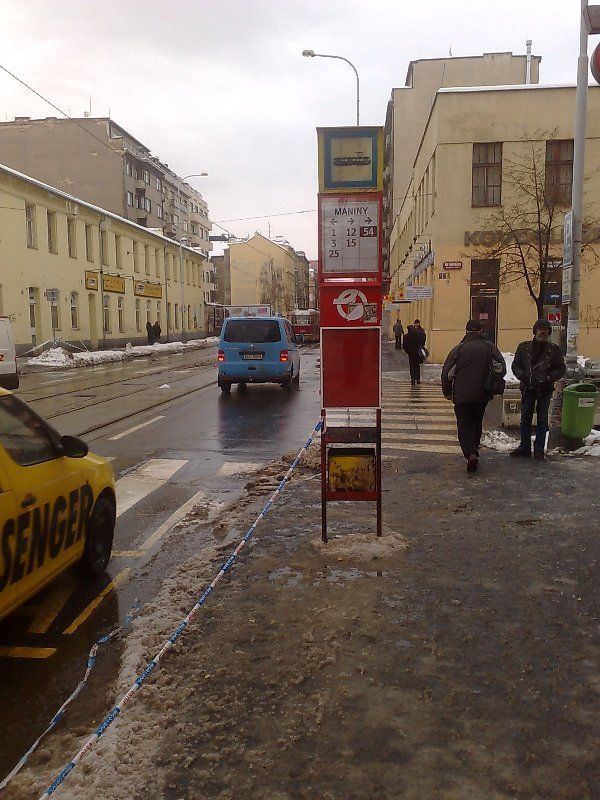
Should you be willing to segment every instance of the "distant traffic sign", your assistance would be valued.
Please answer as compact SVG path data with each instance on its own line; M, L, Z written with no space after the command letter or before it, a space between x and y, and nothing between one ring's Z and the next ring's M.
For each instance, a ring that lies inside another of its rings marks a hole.
M46 298L49 302L54 303L58 302L59 291L56 287L51 289L46 289L44 294Z
M563 249L563 266L570 266L573 262L573 212L571 211L565 213L564 220Z
M430 299L433 297L433 288L430 286L411 286L406 288L406 298L414 302L415 301Z

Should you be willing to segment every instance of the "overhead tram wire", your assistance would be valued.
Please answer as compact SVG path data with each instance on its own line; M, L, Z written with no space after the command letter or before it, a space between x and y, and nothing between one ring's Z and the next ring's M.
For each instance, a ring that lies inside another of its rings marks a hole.
M317 209L310 209L306 210L301 210L288 212L284 212L254 216L224 220L218 221L224 223L243 221L246 221L256 219L264 219L274 217L303 214L310 213L316 213ZM218 222L214 222L212 224L218 224Z

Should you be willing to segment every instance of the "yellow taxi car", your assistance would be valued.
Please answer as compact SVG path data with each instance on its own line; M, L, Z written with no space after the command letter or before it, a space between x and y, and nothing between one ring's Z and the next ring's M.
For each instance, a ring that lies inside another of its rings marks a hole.
M112 468L106 459L88 453L87 444L76 437L62 436L17 397L6 390L0 389L0 619L6 616L75 562L80 562L83 569L92 576L100 575L105 570L111 554L115 523L115 489Z

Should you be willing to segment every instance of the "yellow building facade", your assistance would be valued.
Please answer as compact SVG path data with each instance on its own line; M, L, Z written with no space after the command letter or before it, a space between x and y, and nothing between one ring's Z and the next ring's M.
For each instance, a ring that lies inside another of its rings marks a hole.
M575 88L532 85L492 87L448 88L437 92L419 143L406 189L394 217L389 239L390 297L397 300L410 293L410 287L425 287L431 298L388 307L388 326L399 316L405 325L418 317L426 329L432 360L439 363L463 336L465 323L471 316L480 319L501 350L513 352L520 341L530 338L532 325L539 314L523 279L515 281L506 278L502 254L494 254L494 244L498 237L497 218L502 209L522 203L530 213L532 204L508 177L517 164L525 164L532 150L548 153L539 180L560 180L566 202L557 206L549 255L561 275L563 214L569 209L575 100ZM592 358L600 358L600 249L585 250L581 275L579 353ZM597 231L600 223L600 87L589 87L584 224ZM560 276L544 301L544 314L555 321L560 313Z
M299 284L308 284L308 261L303 253L297 253L286 241L276 242L257 233L248 239L229 243L229 257L231 288L231 305L240 305L271 304L274 313L288 317L294 310Z
M19 353L55 340L93 348L123 345L127 342L140 343L146 340L146 323L158 321L162 330L161 339L204 334L204 303L211 286L209 264L201 253L105 210L87 203L6 167L0 167L0 313L11 318Z

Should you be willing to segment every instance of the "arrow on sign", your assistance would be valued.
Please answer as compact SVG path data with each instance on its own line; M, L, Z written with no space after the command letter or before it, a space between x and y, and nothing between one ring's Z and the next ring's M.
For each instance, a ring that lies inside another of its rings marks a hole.
M369 225L373 222L372 221L370 217L366 217L368 218L365 218L365 222L368 226Z
M349 226L350 225L354 224L354 219L350 219L348 222Z

